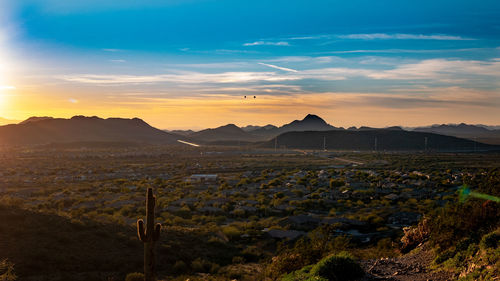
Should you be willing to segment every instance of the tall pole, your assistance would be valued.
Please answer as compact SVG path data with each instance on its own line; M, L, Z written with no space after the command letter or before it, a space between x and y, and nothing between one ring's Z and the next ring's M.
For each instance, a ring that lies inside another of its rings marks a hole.
M275 137L275 144L274 147L276 153L277 150L277 137Z
M425 146L424 151L427 152L428 141L428 137L424 137L424 148Z
M375 137L374 146L376 152L377 150L377 137Z
M326 151L326 136L324 136L323 146L323 150Z

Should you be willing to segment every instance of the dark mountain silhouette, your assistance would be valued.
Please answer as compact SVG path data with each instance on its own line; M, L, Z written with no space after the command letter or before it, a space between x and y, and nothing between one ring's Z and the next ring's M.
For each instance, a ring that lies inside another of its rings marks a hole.
M499 150L500 146L490 145L450 136L439 135L434 133L412 132L401 130L374 129L370 130L341 130L325 131L289 132L279 135L276 142L278 147L282 148L284 147L294 149L322 149L325 141L327 149L342 150L367 150L410 151L422 151L426 149L430 151L470 151ZM262 147L274 148L275 144L275 140L270 140L261 144Z
M295 120L290 123L284 125L280 127L272 127L262 128L252 131L252 133L264 137L268 138L272 138L278 135L286 132L299 131L324 131L340 129L333 126L329 124L317 115L309 114L302 120Z
M35 122L47 120L51 120L55 118L51 117L43 116L45 117L31 117L19 123L20 124L26 124L31 122Z
M252 132L260 129L267 130L278 128L276 126L269 124L268 125L262 126L258 126L250 125L243 127L241 127L241 129L247 132Z
M133 142L163 144L170 144L177 143L178 136L173 134L162 131L151 126L142 120L137 118L130 119L114 118L105 119L94 117L75 116L70 119L54 118L39 118L33 117L19 124L0 126L0 145L42 145L52 143L87 142Z
M260 141L270 139L284 132L297 131L320 131L333 130L337 128L326 123L323 119L316 115L309 114L302 120L295 120L292 122L281 127L277 127L273 125L259 126L254 126L250 125L242 128L240 128L233 124L230 124L213 129L208 129L187 135L191 138L198 141L217 143L217 144L224 143L235 143L233 141L245 141L243 142Z
M203 142L208 143L206 142L229 141L254 141L260 138L247 132L246 132L240 128L233 124L229 124L227 125L211 129L207 129L197 132L188 135L188 137L199 142Z
M166 132L171 133L182 136L188 136L194 133L196 131L190 130L163 130Z
M393 130L400 131L404 131L404 129L402 127L398 126L393 126L385 128L387 130Z
M426 132L430 132L442 134L478 134L490 132L491 130L481 127L473 125L468 125L464 123L456 125L447 124L435 125L428 127L419 127L414 129L414 131Z
M302 120L295 120L288 124L282 126L279 129L281 133L285 132L294 131L324 131L328 130L337 129L336 127L332 126L327 123L323 119L316 115L309 114Z
M427 132L464 138L472 140L476 140L482 142L492 144L500 144L500 130L492 130L481 126L471 125L462 123L457 125L451 124L434 125L427 127L420 127L413 129L413 131L420 132Z

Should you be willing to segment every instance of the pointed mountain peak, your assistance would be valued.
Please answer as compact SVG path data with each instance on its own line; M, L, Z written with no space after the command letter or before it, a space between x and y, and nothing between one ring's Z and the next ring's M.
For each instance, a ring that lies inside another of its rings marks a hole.
M322 118L316 115L312 114L308 114L302 121L310 121L308 122L312 121L316 122L319 121L323 123L326 123Z
M234 124L230 123L231 124L224 125L217 128L221 128L232 129L237 129L239 130L240 128Z

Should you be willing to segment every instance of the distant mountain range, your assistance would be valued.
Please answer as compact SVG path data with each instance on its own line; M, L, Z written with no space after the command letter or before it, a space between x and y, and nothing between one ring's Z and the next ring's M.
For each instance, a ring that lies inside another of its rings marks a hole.
M104 119L96 117L75 116L69 119L45 117L32 117L18 124L0 126L0 145L41 145L53 143L86 142L130 142L164 144L172 144L177 143L178 136L152 127L141 119L135 118L131 119L113 118Z
M374 128L363 126L358 128L352 127L345 129L341 127L336 127L329 124L317 115L308 114L303 120L296 120L279 127L270 124L265 126L257 126L251 125L240 128L233 124L231 124L212 129L208 129L197 132L184 133L183 135L193 139L195 141L202 143L215 143L219 144L224 143L234 143L234 141L247 142L264 141L275 138L275 137L288 132L321 131L352 131L357 132L366 131L381 130L378 128ZM457 125L434 125L426 127L411 128L405 129L398 126L383 128L383 130L396 131L407 131L433 133L442 135L458 137L485 143L500 145L500 130L490 129L495 127L480 125L467 125L462 123Z
M259 140L258 136L251 133L247 132L233 124L229 124L227 125L212 129L207 129L187 135L188 137L197 141L205 142L224 141L254 141Z
M324 149L341 150L351 150L404 151L475 151L500 150L500 146L485 144L461 138L430 133L388 129L372 129L370 130L343 130L323 131L289 132L279 135L276 139L270 140L260 144L261 147L271 148L306 149L320 150Z
M414 128L413 131L420 132L427 132L457 137L469 139L491 144L500 144L500 130L496 129L491 129L478 125L469 125L463 123L456 125L447 124L428 126L430 127L422 127Z
M422 150L426 149L425 139L427 139L427 150L475 150L498 149L497 146L483 144L500 144L500 130L491 130L481 126L461 124L455 125L437 125L408 129L395 126L381 129L366 127L351 127L347 129L330 125L317 115L308 114L304 119L293 121L280 127L272 125L260 126L248 126L241 128L233 124L195 132L190 130L164 131L155 128L138 118L129 119L115 118L104 119L96 117L75 116L69 119L46 117L32 117L17 124L0 126L0 145L41 145L57 143L99 142L101 146L106 142L111 143L128 143L177 144L179 140L208 145L249 145L259 147L282 147L306 149L322 149L323 145L328 149L371 150Z
M240 128L233 124L231 124L211 129L207 129L189 134L184 135L194 140L202 143L213 142L238 141L244 141L248 142L255 141L264 141L275 137L283 133L295 131L326 131L340 129L326 123L323 119L315 115L310 114L301 120L295 120L280 127L272 125L260 126L252 126L252 125Z

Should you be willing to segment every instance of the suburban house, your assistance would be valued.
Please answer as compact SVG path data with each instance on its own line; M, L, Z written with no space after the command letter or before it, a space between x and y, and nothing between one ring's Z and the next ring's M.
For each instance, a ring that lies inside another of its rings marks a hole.
M192 175L186 179L186 182L195 183L216 183L218 179L218 175L216 174L194 174Z

